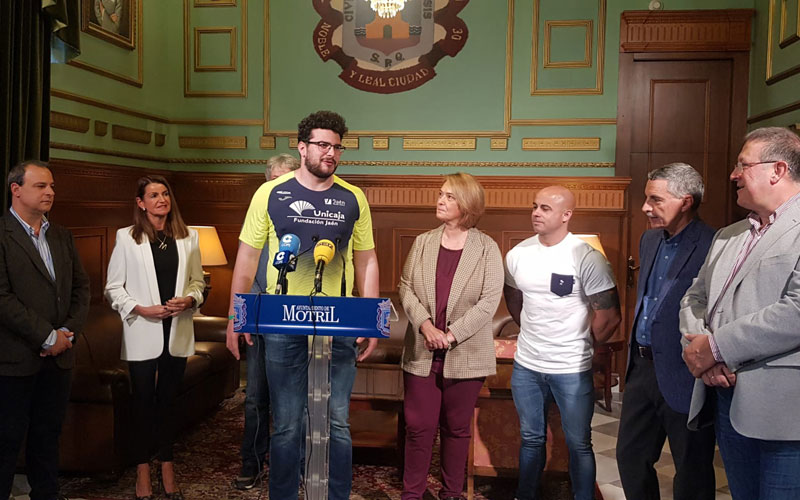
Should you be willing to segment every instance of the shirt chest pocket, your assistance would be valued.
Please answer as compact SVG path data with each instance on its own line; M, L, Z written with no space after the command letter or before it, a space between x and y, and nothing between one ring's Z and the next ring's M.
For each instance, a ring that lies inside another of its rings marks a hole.
M572 293L574 286L574 276L554 273L551 274L550 291L553 293L561 297L567 296Z

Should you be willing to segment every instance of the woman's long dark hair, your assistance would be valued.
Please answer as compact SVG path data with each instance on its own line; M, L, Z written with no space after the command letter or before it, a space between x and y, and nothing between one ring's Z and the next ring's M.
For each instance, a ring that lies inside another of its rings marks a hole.
M176 240L188 237L189 233L188 229L181 216L174 193L165 177L158 175L151 175L138 178L137 185L136 198L144 200L146 187L151 184L161 184L167 188L171 202L170 207L170 211L167 216L164 231L165 235L169 236ZM147 217L146 212L140 209L135 202L134 207L133 226L131 230L131 237L138 243L142 243L142 236L146 235L151 243L157 241L155 229Z

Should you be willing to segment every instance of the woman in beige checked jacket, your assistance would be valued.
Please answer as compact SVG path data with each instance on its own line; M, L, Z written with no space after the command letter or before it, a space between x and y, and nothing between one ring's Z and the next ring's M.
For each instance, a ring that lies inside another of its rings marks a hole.
M437 200L436 215L443 225L417 237L405 263L399 287L401 301L409 320L401 364L404 371L406 436L402 500L420 500L427 487L427 477L437 425L440 431L442 484L439 498L444 500L461 499L469 444L472 412L485 377L495 373L495 354L491 325L503 288L503 264L498 246L491 238L474 227L484 211L484 192L477 180L468 173L447 174Z

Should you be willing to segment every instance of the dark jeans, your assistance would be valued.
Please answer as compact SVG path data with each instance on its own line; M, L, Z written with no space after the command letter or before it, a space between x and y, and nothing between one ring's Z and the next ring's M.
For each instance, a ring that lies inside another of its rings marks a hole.
M58 368L53 357L46 357L37 374L22 377L0 376L0 499L8 499L11 491L17 458L23 441L27 437L25 456L27 478L31 487L30 500L56 500L59 491L58 476L59 439L69 397L71 384L71 371Z
M273 424L273 431L270 442L269 496L271 500L296 500L298 496L302 447L307 419L306 406L308 395L308 340L307 336L283 335L266 335L266 356ZM352 480L352 444L349 425L349 404L356 372L356 346L354 337L333 337L330 380L331 390L330 401L329 484L328 499L333 500L349 500Z
M152 453L154 435L158 459L162 461L173 461L173 446L176 434L176 418L175 399L180 388L188 358L171 356L168 352L167 341L160 357L147 361L128 361L131 383L134 419L134 444L133 457L137 464L149 463Z
M673 480L673 500L712 500L716 497L714 468L713 464L715 439L713 426L694 431L687 429L688 415L674 411L665 401L658 386L653 361L638 356L634 350L631 367L625 387L616 453L619 472L626 499L657 500L661 498L657 474L654 465L660 458L665 439L669 438L669 447L675 466L675 474Z
M244 406L244 430L241 447L242 468L241 475L247 477L255 476L262 471L269 446L270 430L270 409L269 388L267 380L266 366L265 339L259 335L252 335L253 346L246 344L246 355L247 377L246 396Z
M800 500L800 441L784 441L764 440L746 437L738 433L733 427L730 420L730 408L735 388L718 389L716 390L717 400L717 412L715 424L720 451L728 480L728 484L733 500Z
M465 468L470 442L473 412L484 378L466 379L446 379L443 375L443 360L433 360L431 372L426 378L404 372L404 413L406 424L406 436L402 500L420 500L427 487L427 478L437 426L440 433L440 446L442 481L442 489L439 493L439 498L460 497L464 486Z

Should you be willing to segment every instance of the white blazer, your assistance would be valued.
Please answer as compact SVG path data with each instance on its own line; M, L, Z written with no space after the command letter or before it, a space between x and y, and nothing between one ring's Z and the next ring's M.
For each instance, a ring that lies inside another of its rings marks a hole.
M150 319L137 315L133 311L136 305L149 306L161 303L151 246L147 238L140 245L131 236L131 226L117 230L115 246L109 262L105 294L113 309L119 313L123 321L123 338L120 358L127 361L140 361L158 358L163 350L163 328L161 320ZM188 309L173 318L170 331L169 352L174 357L188 357L194 353L193 313L203 300L204 281L197 232L189 228L189 237L177 240L178 262L175 297L190 296L196 300L196 307Z

